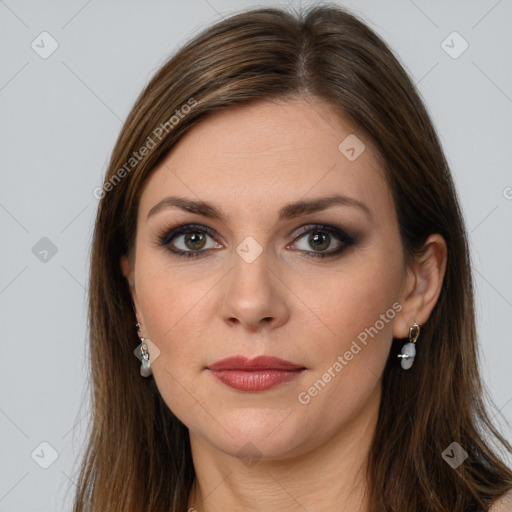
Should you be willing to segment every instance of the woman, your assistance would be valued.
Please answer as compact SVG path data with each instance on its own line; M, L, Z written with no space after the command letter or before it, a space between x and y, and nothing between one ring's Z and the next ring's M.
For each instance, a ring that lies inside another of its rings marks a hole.
M493 426L484 406L477 362L472 280L466 233L449 169L431 121L410 79L384 42L362 22L337 6L323 6L296 16L279 9L260 9L237 14L209 28L189 42L159 70L136 101L114 149L101 195L93 243L90 285L91 354L94 422L75 500L74 511L215 511L219 510L461 512L510 509L512 474L490 443L512 448Z

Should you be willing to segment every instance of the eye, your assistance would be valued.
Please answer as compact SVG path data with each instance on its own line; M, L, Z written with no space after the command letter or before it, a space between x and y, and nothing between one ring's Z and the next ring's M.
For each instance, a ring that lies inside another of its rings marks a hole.
M207 249L219 249L224 246L212 240L216 235L215 231L205 226L189 224L165 230L157 236L157 244L166 247L171 253L180 257L195 258L203 256L208 253ZM354 237L342 230L332 226L316 224L301 227L292 246L312 257L332 257L339 254L348 247L354 244ZM332 246L336 238L338 241L337 248L332 251ZM298 247L297 240L305 239L302 247ZM212 238L209 244L208 238Z
M221 248L221 245L213 241L208 245L207 238L213 237L215 233L213 230L205 226L197 225L186 225L164 232L159 238L159 245L168 246L169 251L179 256L192 257L199 257L204 249Z
M325 225L316 225L312 226L305 226L300 233L309 235L307 237L303 236L299 236L296 240L304 239L303 247L296 247L306 252L308 256L315 257L328 257L335 256L339 254L354 243L354 238L341 229ZM333 238L338 240L337 249L328 251L326 250L333 245ZM296 241L293 244L294 248L298 245ZM313 250L309 250L311 246Z

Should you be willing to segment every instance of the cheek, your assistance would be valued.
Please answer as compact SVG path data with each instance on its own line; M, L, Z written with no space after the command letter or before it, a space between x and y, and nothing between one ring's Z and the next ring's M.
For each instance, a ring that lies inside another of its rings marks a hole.
M348 287L336 290L332 297L339 299L338 306L333 308L332 303L324 310L326 321L335 335L329 334L317 339L313 347L315 366L295 397L297 405L295 409L298 416L307 417L309 423L315 427L309 434L312 442L326 436L332 436L341 428L352 423L356 418L373 405L377 408L380 400L380 379L387 360L392 340L392 322L400 307L394 300L395 295L388 289L382 288L377 274L374 281L369 281L373 286L363 287L359 279L360 288L351 291Z
M330 279L322 280L322 290L309 295L308 299L318 317L322 319L321 335L313 336L310 329L310 335L315 361L314 373L308 384L319 383L309 394L305 388L304 391L318 403L327 401L333 406L332 413L336 415L339 411L335 406L343 407L364 400L374 391L387 360L392 340L392 328L395 317L402 308L398 301L401 279L401 261L398 255L391 259L375 250L371 258L360 258L355 266L349 270L330 275ZM396 262L390 265L390 261Z
M189 345L193 340L192 332L195 326L201 325L198 321L200 312L207 300L207 292L213 288L218 280L217 276L204 272L201 277L190 267L194 267L193 261L188 268L184 263L177 264L162 251L148 250L143 249L138 257L137 296L149 334L154 338L154 342L170 347L174 345L178 348Z
M219 279L222 273L206 269L191 262L189 268L186 264L176 265L161 255L149 254L142 251L138 261L140 273L137 285L137 295L147 329L148 336L160 351L158 358L152 363L153 377L163 399L169 408L187 425L194 421L207 422L211 419L200 404L204 402L205 391L201 374L208 361L208 357L212 342L220 338L211 322L217 302L214 297L222 285Z
M376 246L366 253L354 255L341 270L329 272L318 270L316 274L302 280L300 289L297 282L294 288L298 296L303 297L321 326L318 339L323 339L323 343L319 343L314 348L325 352L328 348L337 352L348 349L351 342L361 334L360 339L364 341L366 332L368 339L378 338L386 341L391 335L393 320L400 307L394 304L399 296L401 280L401 270L399 254L387 255L384 246L381 251ZM369 335L369 330L373 335Z

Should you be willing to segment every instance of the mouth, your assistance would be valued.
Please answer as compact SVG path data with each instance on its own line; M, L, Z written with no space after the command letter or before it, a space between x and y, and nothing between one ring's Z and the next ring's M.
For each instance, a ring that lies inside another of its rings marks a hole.
M251 359L240 356L234 357L226 358L206 367L211 375L226 385L237 390L251 392L267 390L285 382L291 381L300 375L306 368L303 366L278 358L267 356L261 356Z

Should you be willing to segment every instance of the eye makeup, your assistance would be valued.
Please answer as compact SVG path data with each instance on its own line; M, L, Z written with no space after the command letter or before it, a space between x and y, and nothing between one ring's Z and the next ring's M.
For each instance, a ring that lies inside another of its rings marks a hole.
M339 245L336 249L328 251L297 249L300 253L312 258L331 258L339 255L357 242L358 236L345 229L329 224L314 223L303 225L296 229L292 235L294 238L291 244L294 245L308 234L310 235L307 242L320 240L322 245L327 238L330 247L332 240L338 240ZM172 256L191 258L196 258L205 257L214 250L218 250L218 247L213 248L211 247L204 249L204 246L199 249L184 250L176 247L174 240L180 237L185 237L186 243L190 241L190 235L194 235L199 236L201 243L201 237L209 237L216 241L219 237L214 229L204 225L191 223L174 226L167 226L158 232L154 241L157 246L161 246L166 248Z

